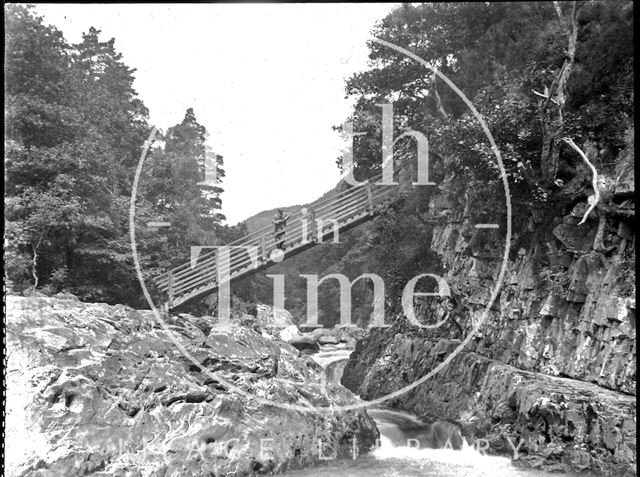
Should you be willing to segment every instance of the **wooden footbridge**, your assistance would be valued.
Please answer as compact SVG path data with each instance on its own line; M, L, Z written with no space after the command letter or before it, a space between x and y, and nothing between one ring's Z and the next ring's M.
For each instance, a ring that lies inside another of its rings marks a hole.
M252 247L253 255L248 249L232 248L228 262L219 266L226 268L226 274L221 275L229 277L231 282L252 274L273 264L287 258L325 241L332 241L334 236L372 218L382 209L397 198L402 188L397 185L388 185L376 184L383 178L380 173L367 182L319 200L303 208L290 216L286 223L284 246L282 252L276 248L273 225L263 228L227 245L231 247ZM186 303L217 291L219 279L218 250L205 248L197 259L185 263L153 279L164 297L163 309L174 309Z

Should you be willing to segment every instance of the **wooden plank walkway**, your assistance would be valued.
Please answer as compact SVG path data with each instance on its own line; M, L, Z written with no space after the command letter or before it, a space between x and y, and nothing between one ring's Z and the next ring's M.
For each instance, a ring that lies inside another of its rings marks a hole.
M290 216L285 229L284 259L325 241L332 241L336 230L338 234L363 222L370 220L385 206L396 199L400 188L396 185L383 185L375 184L382 178L381 174L369 179L368 183L356 186L313 203ZM186 262L153 279L164 297L163 310L174 309L186 303L208 295L217 290L218 284L217 250L204 248L195 263ZM229 273L231 282L255 273L275 263L271 258L271 254L276 248L273 226L267 226L227 245L237 247L253 247L253 257L244 249L232 249L230 254Z

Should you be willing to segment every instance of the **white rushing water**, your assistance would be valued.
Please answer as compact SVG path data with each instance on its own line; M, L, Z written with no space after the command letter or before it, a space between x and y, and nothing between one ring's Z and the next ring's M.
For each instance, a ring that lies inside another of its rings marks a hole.
M326 465L289 472L281 475L292 477L439 477L548 477L560 475L534 470L516 467L510 458L485 455L464 442L461 450L443 449L417 448L411 439L415 437L421 426L426 428L426 424L410 414L377 408L367 410L375 421L381 434L379 443L373 451L354 460L327 461ZM339 346L323 346L320 351L312 357L330 373L331 368L337 365L343 367L352 350ZM341 376L342 368L338 374Z
M344 359L348 359L353 351L353 348L348 348L346 344L341 343L336 345L326 345L322 346L319 352L310 356L324 368L332 362Z

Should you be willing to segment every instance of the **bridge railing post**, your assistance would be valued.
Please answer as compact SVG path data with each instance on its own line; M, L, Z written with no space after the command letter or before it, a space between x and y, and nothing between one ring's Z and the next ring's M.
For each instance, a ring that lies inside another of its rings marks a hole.
M268 260L266 244L266 235L264 232L261 236L260 240L261 252L261 259L264 263Z
M173 308L174 294L174 281L173 272L169 270L168 275L168 301L167 306L168 304L168 310L171 310Z
M367 200L369 212L372 215L374 211L374 205L372 192L370 183L367 183L365 186L367 196Z
M319 241L317 228L316 223L316 214L314 209L310 208L309 207L310 225L310 229L311 241L313 242L317 242Z

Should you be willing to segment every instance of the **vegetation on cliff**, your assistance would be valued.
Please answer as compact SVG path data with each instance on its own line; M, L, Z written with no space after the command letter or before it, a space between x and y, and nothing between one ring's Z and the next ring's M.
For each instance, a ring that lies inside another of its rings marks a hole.
M631 2L577 2L478 3L402 5L375 26L374 36L411 51L448 77L468 97L483 116L501 153L511 193L513 232L511 259L516 259L522 250L536 249L538 281L561 292L569 264L555 262L544 248L547 242L551 247L579 254L595 251L618 261L633 281L635 253L632 243L633 195L633 43ZM298 277L300 273L343 273L352 279L365 272L376 273L385 278L389 310L399 311L401 288L409 278L423 272L439 273L443 266L430 250L434 221L450 220L457 212L466 214L472 223L499 223L504 231L506 216L505 196L496 159L481 128L459 96L428 69L385 45L369 43L371 67L347 80L346 93L357 100L351 117L353 131L365 133L354 140L355 177L362 180L381 170L381 103L393 103L395 137L411 129L429 136L431 176L438 186L415 186L404 200L366 226L342 236L340 245L325 244L273 268L270 273L285 273L289 308L303 319L306 283ZM321 286L321 322L330 325L339 320L336 282ZM353 318L365 324L371 313L372 284L354 287ZM269 302L270 280L262 274L238 290L246 298ZM402 140L394 152L397 161L415 161L415 141ZM505 239L486 234L475 234L470 247L477 250ZM438 218L428 213L430 208L443 212ZM595 211L586 211L599 196ZM568 223L558 223L559 218L569 215Z

